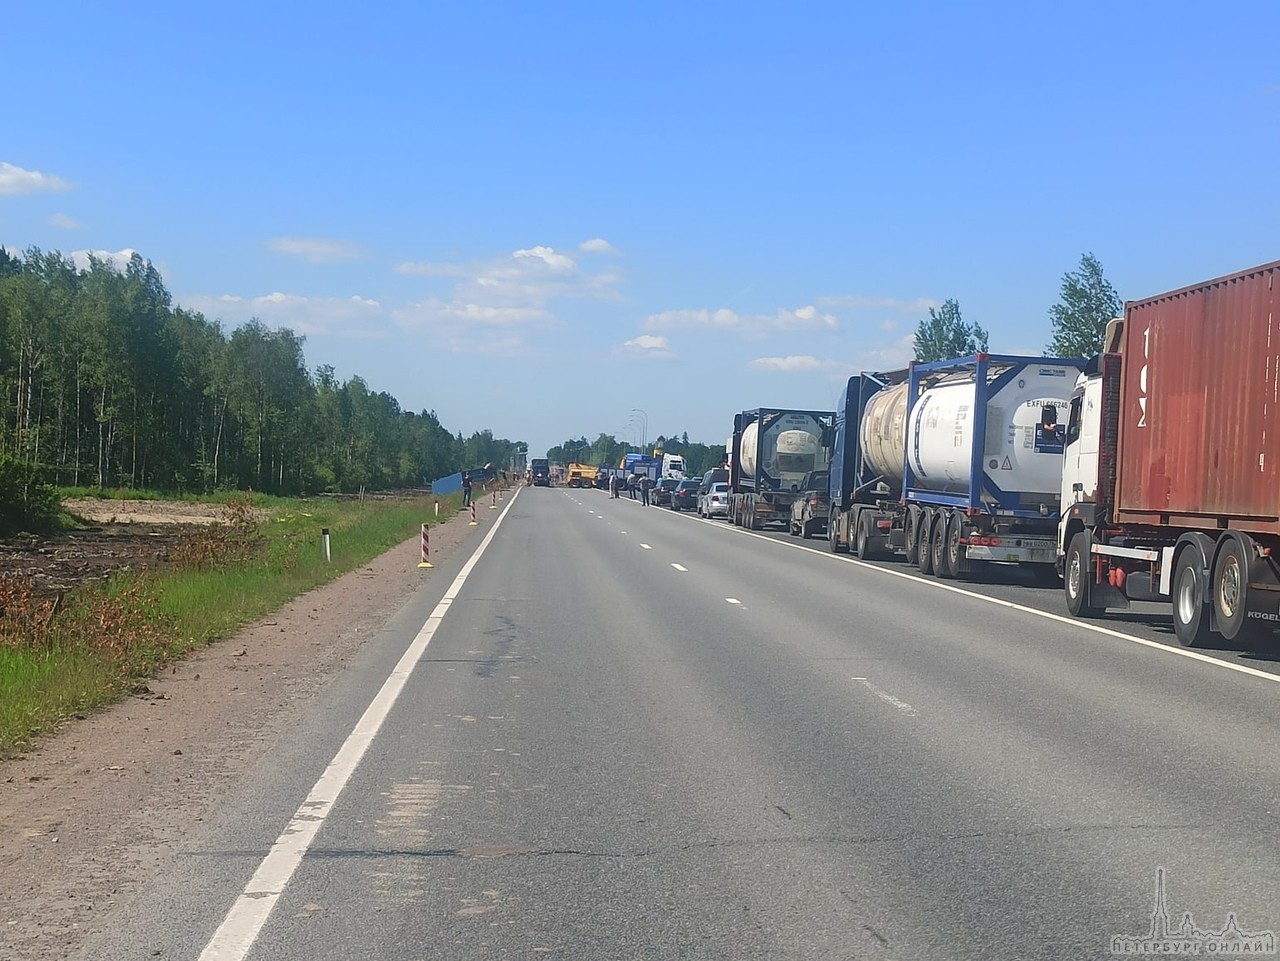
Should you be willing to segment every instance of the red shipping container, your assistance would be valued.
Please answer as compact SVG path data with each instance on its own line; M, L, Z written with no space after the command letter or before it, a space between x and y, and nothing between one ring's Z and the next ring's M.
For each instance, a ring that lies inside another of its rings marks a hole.
M1126 305L1117 486L1116 519L1123 523L1145 523L1209 529L1234 528L1253 533L1280 533L1280 328L1280 261Z

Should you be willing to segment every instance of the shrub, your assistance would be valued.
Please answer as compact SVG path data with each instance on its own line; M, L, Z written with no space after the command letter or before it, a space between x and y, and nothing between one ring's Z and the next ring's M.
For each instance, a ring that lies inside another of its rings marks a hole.
M41 531L52 527L58 515L60 500L53 486L43 480L41 469L0 454L0 535L22 530Z

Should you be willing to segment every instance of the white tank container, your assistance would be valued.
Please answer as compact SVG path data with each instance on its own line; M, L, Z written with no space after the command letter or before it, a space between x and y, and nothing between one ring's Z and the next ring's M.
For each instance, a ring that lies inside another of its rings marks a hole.
M902 481L904 451L909 458L918 490L959 494L969 491L976 390L972 370L949 375L921 393L908 418L906 414L907 383L896 385L879 393L868 403L860 429L860 440L868 462L891 483ZM1062 445L1060 432L1043 430L1044 408L1052 405L1064 422L1076 374L1073 369L1028 363L988 401L986 431L981 442L984 470L999 489L1011 493L1057 495L1060 486Z
M759 421L753 421L743 429L740 446L741 454L740 473L748 477L754 477L757 469L756 457L758 448L762 447L764 473L779 480L783 490L799 484L805 473L818 467L821 448L821 428L809 416L787 414L777 419L767 430L763 445L759 445Z

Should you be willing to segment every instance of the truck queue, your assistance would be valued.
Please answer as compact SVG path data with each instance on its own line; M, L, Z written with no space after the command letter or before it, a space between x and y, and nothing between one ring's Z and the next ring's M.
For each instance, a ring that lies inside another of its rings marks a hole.
M830 550L871 560L899 556L927 576L980 578L993 564L1025 567L1037 583L1062 584L1068 611L1075 617L1100 617L1135 600L1170 603L1177 640L1189 648L1209 644L1214 636L1241 641L1280 628L1280 261L1135 302L1109 325L1102 353L1089 359L982 354L850 377L834 412L761 407L736 414L721 476L704 477L697 504L700 516L714 483L729 523L758 531L771 524L805 537L824 527Z

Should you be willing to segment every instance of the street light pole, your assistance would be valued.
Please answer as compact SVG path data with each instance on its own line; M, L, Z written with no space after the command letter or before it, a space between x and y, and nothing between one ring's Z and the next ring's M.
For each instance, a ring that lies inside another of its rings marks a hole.
M642 451L648 451L647 440L647 412L641 409L633 408L631 413L637 413L641 415L643 419L642 424Z

